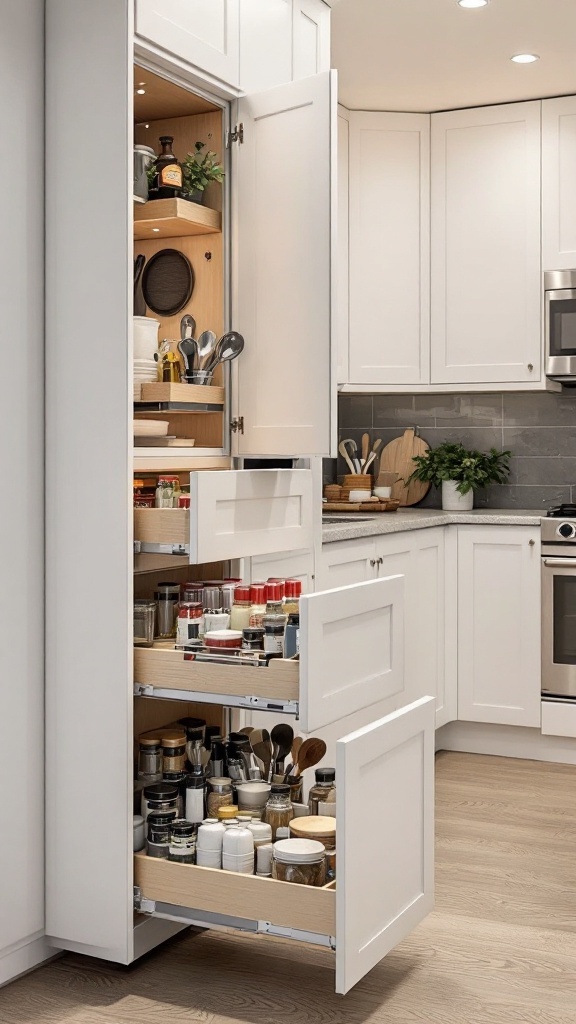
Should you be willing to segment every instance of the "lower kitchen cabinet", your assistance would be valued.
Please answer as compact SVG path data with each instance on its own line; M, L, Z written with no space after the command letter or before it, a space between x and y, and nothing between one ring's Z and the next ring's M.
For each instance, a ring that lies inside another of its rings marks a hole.
M458 531L458 718L462 720L539 728L541 711L540 646L541 615L540 608L540 531L536 526L459 526Z
M205 926L213 923L249 931L268 933L329 946L335 949L335 989L344 995L430 912L433 906L434 860L434 704L432 698L425 698L338 740L336 747L337 795L337 881L318 889L268 879L167 862L136 854L134 879L141 911L160 917Z
M323 545L319 564L316 571L316 590L322 590L359 583L374 578L376 573L374 537L359 540L343 541Z

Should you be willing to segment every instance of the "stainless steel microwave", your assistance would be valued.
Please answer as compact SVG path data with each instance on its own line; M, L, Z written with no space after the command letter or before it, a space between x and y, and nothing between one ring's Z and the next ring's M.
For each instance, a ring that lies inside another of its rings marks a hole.
M546 374L549 378L560 382L566 386L576 387L576 270L544 272L544 303Z

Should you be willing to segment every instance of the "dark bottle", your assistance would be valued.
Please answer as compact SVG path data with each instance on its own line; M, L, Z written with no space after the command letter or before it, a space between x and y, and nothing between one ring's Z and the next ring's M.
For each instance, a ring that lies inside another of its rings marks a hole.
M172 151L173 136L162 136L159 140L162 147L162 151L157 158L154 164L155 176L149 191L149 199L177 198L181 196L183 180L182 168Z

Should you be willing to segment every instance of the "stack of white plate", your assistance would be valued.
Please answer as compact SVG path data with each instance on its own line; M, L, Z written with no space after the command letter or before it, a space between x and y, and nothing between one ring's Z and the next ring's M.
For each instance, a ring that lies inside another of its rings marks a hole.
M158 363L153 359L149 360L141 359L134 359L134 400L139 401L141 397L141 384L152 382L157 382L158 378Z

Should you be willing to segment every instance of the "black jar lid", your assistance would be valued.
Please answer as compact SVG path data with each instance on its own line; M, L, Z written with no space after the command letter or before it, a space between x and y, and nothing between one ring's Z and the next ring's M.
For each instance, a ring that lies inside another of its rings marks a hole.
M182 837L192 837L195 833L195 827L193 823L189 822L185 819L176 819L172 821L171 828L172 835Z
M166 785L163 783L157 783L144 788L144 796L149 800L161 801L176 800L178 797L178 789L172 785Z
M178 771L168 772L163 772L163 782L170 784L175 784L183 782L186 778L186 772L182 770Z
M300 617L299 613L290 613L288 616L288 625L298 626L300 622Z
M279 784L272 784L271 789L271 793L288 795L290 792L290 785L278 783Z
M175 810L165 810L167 811L152 812L148 814L147 821L148 825L157 826L168 825L175 820Z
M316 769L315 773L316 783L330 783L335 781L336 776L336 772L334 768L325 767L327 768L322 768Z
M242 632L245 640L254 642L260 640L264 637L265 631L262 627L250 627L248 628L244 628Z

